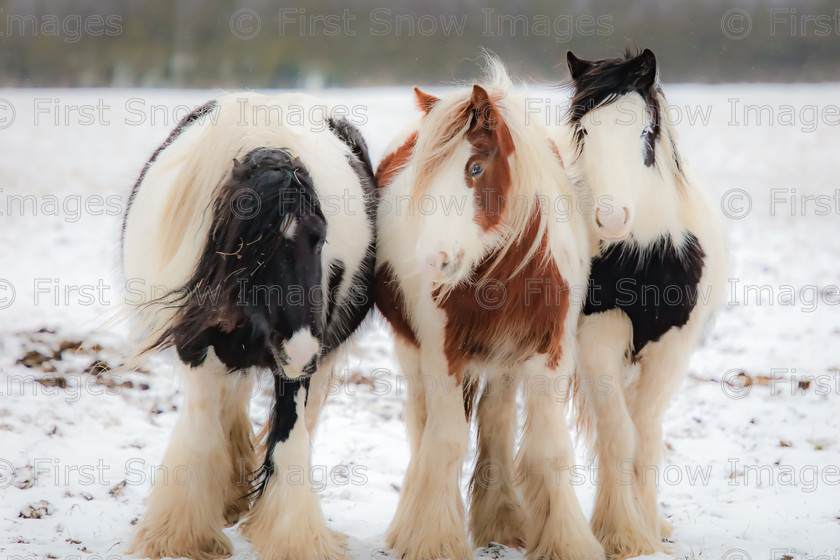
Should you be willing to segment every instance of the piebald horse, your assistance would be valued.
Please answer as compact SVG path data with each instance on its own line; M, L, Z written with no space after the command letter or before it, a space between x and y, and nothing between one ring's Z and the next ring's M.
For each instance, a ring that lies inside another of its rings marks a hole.
M132 305L147 336L138 353L174 347L178 357L176 368L184 380L185 399L168 448L154 480L148 506L132 537L131 551L146 557L216 558L229 556L234 549L222 529L245 517L242 528L262 558L332 558L342 555L342 538L327 527L310 475L310 436L323 403L337 348L351 335L373 305L375 249L375 185L366 145L358 130L346 120L331 116L327 106L306 95L290 94L268 96L242 92L211 101L188 115L149 160L133 190L125 219L122 249L125 278L145 296ZM275 403L264 433L264 455L258 468L248 410L255 373L262 369L273 373Z
M727 254L719 215L678 154L676 133L665 118L667 103L658 82L656 59L650 50L620 58L592 61L579 60L570 51L567 56L574 92L569 111L569 126L556 128L552 133L577 188L596 202L589 218L592 260L586 301L578 330L579 356L575 393L579 422L598 461L597 493L591 527L608 555L619 559L665 550L662 540L671 536L672 527L658 512L655 481L662 456L662 419L667 405L686 372L690 356L712 314L725 281Z
M471 483L470 527L475 547L497 542L528 548L530 558L603 559L602 546L596 541L578 504L570 476L575 455L563 412L575 361L575 335L589 264L585 225L576 218L562 220L556 211L557 192L571 194L569 184L543 125L528 119L524 94L515 92L501 64L491 60L488 83L458 90L442 99L414 90L423 116L395 141L377 171L378 195L377 306L394 329L397 356L411 387L406 413L412 452L397 511L385 538L397 555L411 560L472 558L459 488L459 475L468 444L468 410L477 393L478 459ZM527 419L515 461L513 452L516 429L516 392L523 387Z

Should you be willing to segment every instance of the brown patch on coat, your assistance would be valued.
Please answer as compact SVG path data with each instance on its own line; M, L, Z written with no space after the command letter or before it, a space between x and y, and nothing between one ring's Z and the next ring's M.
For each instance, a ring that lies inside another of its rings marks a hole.
M406 314L405 300L398 280L388 263L384 263L376 273L376 295L375 302L376 306L391 326L396 335L410 342L415 346L419 346L419 342L412 326Z
M375 176L377 187L381 189L389 185L393 180L403 169L413 153L417 140L417 132L414 132L397 150L385 156L381 161L377 169Z
M476 210L475 222L485 231L495 228L503 221L505 211L512 187L512 179L509 158L515 149L510 131L504 120L498 107L483 88L475 84L470 104L474 108L472 124L466 136L472 147L472 155L468 161L464 171L466 184L474 190ZM484 169L478 176L472 176L472 169L477 164Z
M454 287L445 298L438 299L439 291L433 292L437 305L448 315L444 333L444 353L449 365L449 372L462 384L465 367L474 359L500 361L507 364L515 365L537 354L547 354L549 367L556 367L563 354L562 346L565 322L570 302L569 286L558 270L553 257L545 258L548 247L546 234L542 239L539 250L520 272L510 277L535 241L539 231L538 220L533 219L521 239L511 247L502 260L496 264L497 254L490 254L473 272L477 282Z

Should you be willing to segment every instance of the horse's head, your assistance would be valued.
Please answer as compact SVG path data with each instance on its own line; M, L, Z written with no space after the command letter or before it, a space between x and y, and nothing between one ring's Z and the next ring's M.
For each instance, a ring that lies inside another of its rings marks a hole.
M209 237L188 287L190 292L180 311L181 317L169 335L183 361L196 365L203 362L209 346L213 346L217 357L231 369L281 366L288 375L295 376L314 367L319 353L324 324L321 250L325 241L327 225L308 172L302 162L282 149L257 148L234 162L230 178L223 186L215 204Z
M574 93L569 112L569 121L574 130L574 141L577 152L575 164L596 204L592 218L598 234L604 241L621 241L630 235L642 242L655 239L671 226L664 217L675 216L677 212L680 166L670 132L662 117L664 99L657 81L657 66L654 54L647 49L638 55L627 54L624 58L589 61L579 59L569 51L567 58L574 88Z
M475 265L494 247L498 247L504 233L504 218L508 208L512 182L511 157L514 151L514 143L501 106L485 88L476 84L472 90L441 100L415 89L419 106L426 113L420 124L414 156L411 163L415 180L413 194L416 209L424 218L415 257L423 274L436 283L454 285L468 276Z

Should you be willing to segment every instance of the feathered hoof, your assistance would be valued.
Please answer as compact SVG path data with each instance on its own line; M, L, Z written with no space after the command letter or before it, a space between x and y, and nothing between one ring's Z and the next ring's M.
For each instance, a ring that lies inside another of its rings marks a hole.
M530 547L526 556L527 560L605 560L605 549L589 531L574 535L570 533L574 531L552 530L544 534L537 545Z
M182 520L168 519L158 523L144 519L139 525L132 538L128 549L129 554L152 559L185 557L195 560L210 560L230 557L233 552L233 546L230 540L219 530L214 530L203 527L199 524L193 525Z
M512 548L525 548L524 516L518 503L508 502L499 505L491 512L483 511L482 514L472 513L470 523L473 547L488 547L494 542ZM492 513L489 516L484 513Z
M386 543L394 552L394 556L403 560L433 560L437 559L460 560L472 560L474 554L468 544L466 532L455 530L453 526L439 525L433 521L425 525L419 518L404 526L397 527L392 524L386 535Z
M667 547L661 540L657 541L652 536L639 532L631 532L626 530L622 530L610 534L601 540L604 550L609 557L614 560L622 560L639 556L650 555L659 552L667 552Z

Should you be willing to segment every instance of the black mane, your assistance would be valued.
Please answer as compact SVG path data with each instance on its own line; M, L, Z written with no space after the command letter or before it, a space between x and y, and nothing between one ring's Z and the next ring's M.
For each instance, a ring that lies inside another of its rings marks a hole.
M153 345L158 348L175 347L181 360L195 367L203 363L209 347L213 346L220 360L233 371L255 366L274 369L276 362L270 350L277 343L271 339L284 312L283 308L271 302L258 290L272 286L285 286L284 279L278 275L277 259L285 260L289 256L280 254L285 242L283 230L285 221L309 213L324 219L312 181L302 161L282 149L258 148L248 153L241 161L234 160L231 178L221 189L215 201L211 228L194 272L188 283L169 297L176 296L171 304L178 307L174 320Z

